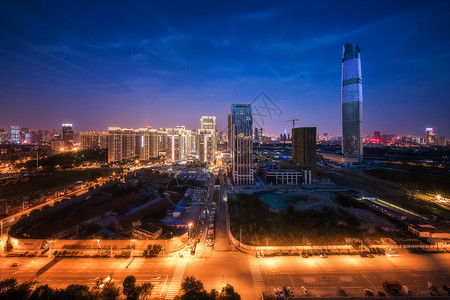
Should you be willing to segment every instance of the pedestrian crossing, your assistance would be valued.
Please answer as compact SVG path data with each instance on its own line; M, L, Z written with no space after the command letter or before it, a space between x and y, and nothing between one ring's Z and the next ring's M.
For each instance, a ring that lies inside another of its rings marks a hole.
M178 262L176 267L170 284L166 295L165 299L173 299L178 295L186 266L187 262L187 258L180 258Z
M249 258L249 263L255 292L255 299L261 299L261 292L265 289L263 280L258 262L255 258Z

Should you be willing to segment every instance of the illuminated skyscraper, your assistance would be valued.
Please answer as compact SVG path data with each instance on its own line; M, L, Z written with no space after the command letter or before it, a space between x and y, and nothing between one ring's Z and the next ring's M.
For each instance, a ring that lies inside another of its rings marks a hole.
M253 171L252 167L253 161L252 153L253 149L252 116L251 106L250 104L233 104L231 111L231 124L232 128L231 133L232 169L233 182L237 185L252 185L254 181L253 176Z
M342 95L341 99L342 103L342 135L343 139L342 144L342 152L344 155L357 156L360 162L362 160L363 154L362 123L363 108L362 107L363 100L362 91L362 78L361 71L360 48L355 44L345 44L343 48L342 71Z
M73 128L72 124L62 124L62 139L64 146L67 149L65 150L73 148L74 140L74 135Z
M202 116L201 120L201 128L198 132L198 136L197 140L198 144L198 148L197 146L199 160L203 162L210 162L214 160L217 146L216 132L217 128L216 121L216 116Z
M426 144L431 145L435 144L435 134L433 130L433 128L426 128Z
M17 144L21 142L21 133L20 126L16 126L12 125L10 127L10 142L13 143L17 143Z

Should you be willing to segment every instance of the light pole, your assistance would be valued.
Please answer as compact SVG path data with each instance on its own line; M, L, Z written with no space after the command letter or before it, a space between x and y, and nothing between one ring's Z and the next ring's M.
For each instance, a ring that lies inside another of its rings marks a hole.
M192 223L189 223L188 225L189 229L188 234L188 239L190 239L190 233L192 225Z

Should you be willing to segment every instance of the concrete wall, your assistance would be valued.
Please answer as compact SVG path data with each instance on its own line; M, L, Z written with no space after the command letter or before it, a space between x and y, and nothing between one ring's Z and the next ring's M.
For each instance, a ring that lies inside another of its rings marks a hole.
M52 250L98 250L100 246L103 251L111 248L115 250L126 250L131 248L142 251L147 249L148 245L160 245L164 247L166 251L171 252L176 251L185 246L188 240L188 233L186 233L181 236L172 239L150 240L137 240L133 239L127 240L72 240L56 239L50 242ZM9 236L11 245L13 246L13 250L24 251L36 251L43 250L41 247L44 242L50 240L40 239L19 239Z

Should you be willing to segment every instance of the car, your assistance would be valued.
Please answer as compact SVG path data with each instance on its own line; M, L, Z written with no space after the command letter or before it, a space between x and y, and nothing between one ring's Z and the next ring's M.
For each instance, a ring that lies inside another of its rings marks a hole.
M275 297L278 299L279 298L279 294L277 289L273 288L275 289L273 289Z
M383 297L387 296L386 295L384 292L380 291L377 292L378 296Z
M327 258L328 257L327 254L321 254L320 257L323 258Z
M213 243L208 243L207 242L206 247L213 247Z
M308 296L309 294L308 290L304 287L306 286L301 286L302 291L304 292L305 296Z
M389 253L385 255L388 257L397 257L400 255L396 254Z
M285 299L284 294L281 288L278 288L278 291L280 299L284 299L284 297Z
M372 254L369 255L370 258L374 258L375 256Z
M342 289L339 287L337 287L337 289L340 295L345 296L347 296L346 292Z
M20 265L20 262L14 262L12 265L12 267L16 267Z
M294 293L292 289L289 287L285 287L284 290L285 288L285 293L287 297L294 297Z
M427 284L429 289L434 289L434 284L433 286L432 282L428 281L428 283Z
M407 296L411 296L412 294L412 293L407 286L402 286L403 291L404 291Z
M444 284L442 287L443 290L447 292L450 290L448 286Z
M256 252L256 258L259 258L260 254L259 252Z
M366 289L363 290L365 294L365 295L370 296L374 296L374 294L372 290L366 288Z
M306 253L303 253L302 256L303 258L307 258L310 256Z

